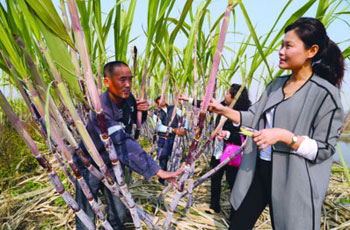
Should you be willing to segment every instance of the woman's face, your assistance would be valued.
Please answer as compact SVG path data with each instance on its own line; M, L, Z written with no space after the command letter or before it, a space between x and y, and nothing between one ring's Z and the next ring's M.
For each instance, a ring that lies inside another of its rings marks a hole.
M295 31L296 30L291 30L286 33L280 49L279 54L280 59L279 66L282 69L298 70L304 66L311 65L311 59L314 55L310 55L310 49L306 49L304 45L304 43L298 36Z
M225 104L228 105L232 102L233 98L231 98L230 90L228 90L225 96Z

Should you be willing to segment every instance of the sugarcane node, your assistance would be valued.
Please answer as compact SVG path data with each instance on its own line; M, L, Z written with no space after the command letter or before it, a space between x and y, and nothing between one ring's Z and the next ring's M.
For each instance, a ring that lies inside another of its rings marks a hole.
M119 160L117 159L113 159L112 161L111 159L112 165L116 165L114 166L118 165Z
M45 158L41 155L41 156L39 155L35 157L37 158L36 159L40 165L42 167L47 170L49 170L50 166L49 168L49 164Z
M111 184L111 186L115 184L114 180L112 178L108 177L107 176L107 181L110 186Z
M178 191L181 192L185 191L184 190L184 183L181 183L179 187L178 186Z
M103 140L107 140L109 137L108 133L104 133L101 135Z
M72 170L74 174L77 178L78 179L80 179L82 177L80 172L78 168L74 167L76 168L72 168Z
M106 133L108 133L107 128L105 117L103 113L103 110L101 109L102 110L96 111L96 114L99 126L103 136L105 134L109 135Z

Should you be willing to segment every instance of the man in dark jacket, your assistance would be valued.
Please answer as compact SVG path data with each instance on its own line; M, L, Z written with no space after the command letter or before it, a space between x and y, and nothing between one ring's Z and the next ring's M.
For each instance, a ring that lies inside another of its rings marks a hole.
M183 136L186 134L187 122L186 120L185 125L184 129L179 128L179 124L181 117L181 110L172 105L167 105L165 98L162 102L159 116L158 115L158 109L155 110L153 117L155 124L159 123L158 124L157 131L159 137L158 141L157 152L157 156L161 169L167 170L167 163L172 152L174 141L175 135ZM155 101L158 106L160 102L160 95ZM165 184L165 179L159 178L160 183ZM174 113L174 117L172 120L173 111ZM159 117L159 121L157 122L158 117Z
M104 68L104 85L108 88L100 97L101 102L107 124L108 132L116 150L118 158L122 164L128 166L134 171L142 175L147 179L155 175L170 182L175 182L176 177L180 174L180 171L174 172L167 172L161 169L157 164L141 147L133 138L131 135L133 124L136 123L137 111L143 111L142 121L146 121L147 116L148 102L144 100L139 100L134 98L130 91L132 84L132 75L128 65L123 62L115 61L106 64ZM107 205L107 212L108 220L114 229L123 229L123 225L126 215L126 209L122 202L107 189L104 184L89 172L84 166L80 158L74 157L77 163L96 200L98 191L103 192ZM114 175L112 168L112 164L105 149L100 137L101 132L99 128L97 118L95 112L90 112L88 120L87 129L97 149L111 174ZM94 220L94 214L88 202L77 182L76 198L81 208ZM81 141L80 146L89 159L91 163L97 167L96 163L92 159L83 143ZM76 220L76 225L77 229L86 229L78 217Z

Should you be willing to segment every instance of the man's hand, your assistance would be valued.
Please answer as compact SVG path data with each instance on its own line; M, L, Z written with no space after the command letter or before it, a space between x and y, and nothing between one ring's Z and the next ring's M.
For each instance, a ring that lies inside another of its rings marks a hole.
M187 95L181 94L178 96L178 100L187 101L189 101L189 97L185 96Z
M217 136L218 141L221 141L225 139L227 135L227 131L225 130L221 130L217 135Z
M165 180L169 183L172 183L177 189L178 187L178 185L176 181L177 177L183 173L185 164L183 164L177 171L173 172L171 172L165 171L161 169L158 171L156 175L161 178Z
M184 136L186 133L187 132L186 129L174 128L173 129L173 133L174 133L179 136Z
M137 106L137 110L140 111L144 112L148 110L149 105L148 101L141 99L136 99Z

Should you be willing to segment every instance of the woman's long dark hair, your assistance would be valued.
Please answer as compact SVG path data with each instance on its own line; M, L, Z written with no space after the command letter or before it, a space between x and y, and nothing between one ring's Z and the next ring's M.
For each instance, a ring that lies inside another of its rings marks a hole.
M318 45L319 49L318 53L314 56L312 60L313 72L319 76L325 79L340 89L343 80L344 72L344 58L342 53L338 46L331 40L329 38L325 29L324 25L318 19L306 17L302 17L290 25L286 27L284 32L286 33L289 31L294 30L298 36L304 43L305 48L308 49L314 45Z
M246 87L245 86L242 92L234 106L233 109L240 111L241 110L246 112L251 105L251 102L249 98L248 91ZM229 90L232 99L236 95L239 90L241 86L242 85L236 84L232 84Z

